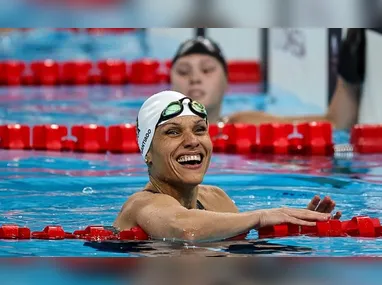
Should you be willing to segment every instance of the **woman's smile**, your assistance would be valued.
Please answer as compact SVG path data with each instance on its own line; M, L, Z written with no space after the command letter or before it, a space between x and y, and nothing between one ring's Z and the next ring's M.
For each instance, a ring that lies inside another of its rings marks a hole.
M178 164L187 169L193 169L191 170L200 169L203 165L203 161L204 155L201 153L191 153L187 154L180 154L176 160Z

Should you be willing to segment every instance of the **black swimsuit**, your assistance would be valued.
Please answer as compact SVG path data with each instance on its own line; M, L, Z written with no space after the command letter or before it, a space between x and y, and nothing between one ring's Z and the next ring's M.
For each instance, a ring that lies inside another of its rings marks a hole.
M201 210L205 210L205 208L202 203L198 200L197 201L197 209ZM142 191L147 191L155 194L159 193L159 192L151 190L152 189L146 189Z

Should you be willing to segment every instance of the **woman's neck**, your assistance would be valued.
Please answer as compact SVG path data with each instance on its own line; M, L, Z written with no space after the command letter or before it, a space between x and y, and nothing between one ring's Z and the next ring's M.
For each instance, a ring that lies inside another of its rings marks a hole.
M158 179L150 175L150 181L148 186L153 188L160 193L166 194L174 198L183 206L188 209L194 209L196 208L198 193L198 186L196 185L189 186L184 184L177 186L175 186L164 181Z

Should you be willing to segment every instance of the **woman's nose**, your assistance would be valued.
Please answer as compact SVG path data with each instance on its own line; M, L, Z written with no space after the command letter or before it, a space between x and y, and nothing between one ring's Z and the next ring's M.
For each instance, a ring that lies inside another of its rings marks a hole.
M192 85L196 84L200 84L201 82L201 77L199 73L197 72L192 72L189 77L190 84Z
M191 132L188 132L184 134L184 147L187 148L194 148L198 146L199 146L200 143L198 138L195 134Z

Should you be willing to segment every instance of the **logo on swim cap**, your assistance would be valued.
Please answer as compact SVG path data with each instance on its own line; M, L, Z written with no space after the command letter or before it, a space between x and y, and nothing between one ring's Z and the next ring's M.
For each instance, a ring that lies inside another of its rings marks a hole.
M140 131L139 127L138 122L138 117L136 120L136 134L138 138L139 136Z
M142 142L141 147L141 153L143 153L145 147L148 139L151 133L151 129L148 129L148 130L145 135Z

